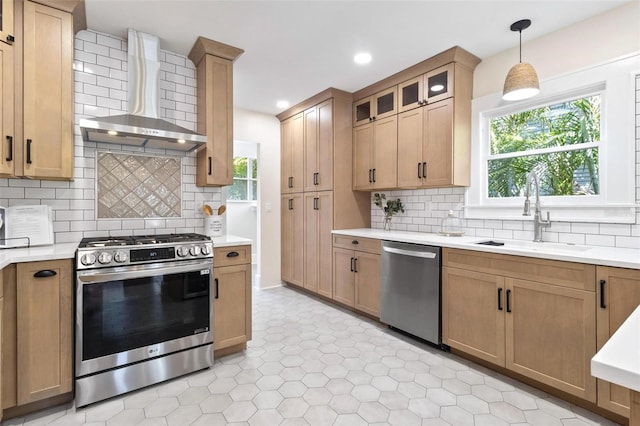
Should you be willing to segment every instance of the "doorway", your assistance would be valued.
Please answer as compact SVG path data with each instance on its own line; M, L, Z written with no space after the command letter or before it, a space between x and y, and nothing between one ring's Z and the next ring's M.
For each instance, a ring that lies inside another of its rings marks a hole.
M233 185L225 187L225 196L227 208L226 229L228 234L250 239L252 240L252 287L259 287L260 283L259 266L259 234L258 230L259 220L260 178L259 155L259 144L254 142L234 141L233 157L234 179Z

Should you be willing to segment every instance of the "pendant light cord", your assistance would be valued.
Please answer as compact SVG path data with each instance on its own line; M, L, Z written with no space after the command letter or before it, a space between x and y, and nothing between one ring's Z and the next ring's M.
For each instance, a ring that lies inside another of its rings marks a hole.
M522 50L522 42L521 40L522 30L519 30L519 62L522 63L522 58L521 60L522 54L521 56Z

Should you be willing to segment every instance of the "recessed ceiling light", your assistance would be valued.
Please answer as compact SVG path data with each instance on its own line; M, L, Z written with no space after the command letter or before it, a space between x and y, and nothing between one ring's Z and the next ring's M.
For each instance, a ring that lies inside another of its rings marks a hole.
M289 106L289 102L285 100L280 100L279 102L278 100L276 106L279 108L288 108Z
M357 54L354 56L354 62L361 65L371 62L372 58L371 54L370 54L366 52L362 52Z
M113 136L118 135L118 132L113 130L110 130L107 132L108 134Z
M187 142L183 139L177 139L177 142L181 144L183 144Z

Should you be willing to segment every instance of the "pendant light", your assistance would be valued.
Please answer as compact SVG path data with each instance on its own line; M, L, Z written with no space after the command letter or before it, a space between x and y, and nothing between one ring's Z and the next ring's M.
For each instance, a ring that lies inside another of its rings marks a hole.
M503 95L503 99L508 101L523 100L534 96L539 93L539 84L538 77L535 70L531 64L522 62L522 31L531 25L531 20L525 19L513 23L510 27L511 31L518 31L520 38L519 46L520 56L520 62L512 67L508 73L504 84Z

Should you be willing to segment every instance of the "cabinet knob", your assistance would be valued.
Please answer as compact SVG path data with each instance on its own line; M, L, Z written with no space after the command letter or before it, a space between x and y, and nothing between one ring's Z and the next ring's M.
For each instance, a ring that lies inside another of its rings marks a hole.
M354 245L358 245L359 243L359 241L357 240L352 240L352 244Z

